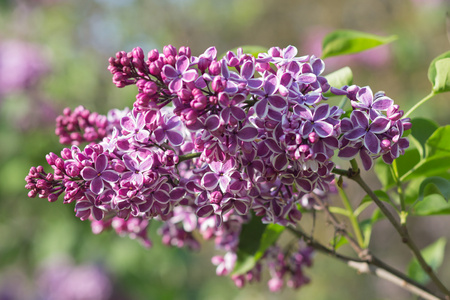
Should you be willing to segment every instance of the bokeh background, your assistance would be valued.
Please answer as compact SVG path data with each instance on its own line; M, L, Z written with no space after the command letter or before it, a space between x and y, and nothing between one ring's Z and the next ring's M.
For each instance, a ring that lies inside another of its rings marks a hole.
M397 42L356 55L326 59L327 73L349 64L353 71L355 84L371 86L374 91L383 90L406 110L430 91L430 84L427 79L427 68L432 59L450 48L445 18L450 6L446 0L319 0L227 0L0 0L0 300L30 299L34 300L55 299L255 299L412 299L409 294L375 277L360 275L339 262L320 254L316 255L314 265L308 272L312 283L296 291L285 290L272 295L264 282L238 290L230 279L215 276L215 268L209 261L215 250L210 243L205 243L201 252L191 253L186 250L168 248L162 245L153 226L150 234L154 242L153 249L145 249L136 241L119 237L111 232L93 235L89 224L74 217L73 206L27 198L24 179L31 165L46 165L45 154L60 151L62 147L54 133L54 118L67 106L72 108L81 105L104 114L110 109L131 106L135 96L135 88L116 89L107 68L109 57L121 50L129 51L139 45L145 52L168 44L190 47L196 56L214 44L220 53L242 45L280 46L295 45L300 53L320 56L321 40L326 33L336 29L353 29L381 35L398 35ZM410 258L409 252L400 242L387 223L381 221L374 230L374 251L399 269L404 269ZM429 221L411 217L411 229L422 248L442 235L450 239L448 218L431 217ZM449 123L448 95L442 93L417 114L432 118L441 125ZM326 237L334 235L324 219L319 218L316 232ZM448 261L440 271L445 283L450 283L450 270ZM352 193L354 204L364 196L358 189ZM371 174L366 174L372 187L379 185Z

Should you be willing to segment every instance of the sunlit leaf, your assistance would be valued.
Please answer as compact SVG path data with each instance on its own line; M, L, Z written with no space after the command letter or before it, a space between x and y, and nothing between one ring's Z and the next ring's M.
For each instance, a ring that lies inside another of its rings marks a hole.
M435 271L439 268L443 261L445 249L446 242L446 238L440 238L435 242L424 249L421 252L425 260L430 267ZM420 283L425 284L429 281L429 277L419 264L415 257L410 263L408 267L408 274L412 279L417 281Z
M357 31L351 30L338 30L328 34L324 39L322 45L322 58L325 58L333 56L343 55L361 52L381 45L387 44L397 39L397 37L395 36L384 37L380 36Z
M414 215L422 216L439 215L446 215L450 214L450 204L446 201L442 195L436 194L432 194L425 197L422 201L415 205L413 211Z
M433 88L434 93L440 93L450 91L450 58L444 58L439 60L435 62L436 72L436 76Z
M436 156L446 156L450 155L450 125L449 125L438 128L426 142L427 152L427 157Z
M436 81L439 77L441 82L442 82L443 77L442 79L443 74L445 74L449 72L449 70L442 70L442 68L446 63L442 64L441 62L439 68L440 70L438 74L438 69L436 65L437 62L443 59L450 58L450 51L449 51L440 55L434 59L433 60L430 64L428 71L428 78L430 81L432 85L433 89L433 91L437 92L439 92L435 90L437 85Z

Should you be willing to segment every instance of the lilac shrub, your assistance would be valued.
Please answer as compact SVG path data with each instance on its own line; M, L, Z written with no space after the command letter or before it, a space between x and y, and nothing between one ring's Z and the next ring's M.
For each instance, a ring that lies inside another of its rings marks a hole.
M152 218L162 222L159 232L165 245L198 249L200 245L196 230L204 240L214 240L217 249L226 254L212 258L219 275L230 275L238 287L248 282L259 281L262 267L268 267L270 278L268 285L271 291L279 290L286 284L295 289L309 282L303 269L312 265L312 248L302 244L285 248L277 244L268 248L252 269L243 274L233 273L241 241L242 228L254 218L265 224L295 226L302 218L302 210L314 208L315 197L322 197L335 188L334 157L351 159L359 154L366 170L371 168L375 159L381 156L387 164L405 152L409 142L402 134L412 126L408 118L402 118L403 112L383 93L372 94L370 87L347 86L331 88L323 74L326 64L315 56L298 56L294 46L283 48L274 47L256 57L239 49L220 58L213 46L196 58L188 47L165 46L162 53L155 49L146 56L140 47L128 52L121 51L109 59L109 68L115 85L120 88L134 84L138 91L132 110L112 110L106 115L93 114L85 108L67 109L57 120L56 134L60 136L60 143L72 145L62 150L60 155L52 153L45 156L54 173L47 173L42 166L32 167L26 179L29 197L46 198L53 203L62 195L64 203L74 203L76 216L83 220L90 220L95 234L112 227L118 234L140 239L148 248L152 243L146 232ZM345 95L351 102L353 111L345 113L340 107L327 104L325 94L329 91L337 95Z

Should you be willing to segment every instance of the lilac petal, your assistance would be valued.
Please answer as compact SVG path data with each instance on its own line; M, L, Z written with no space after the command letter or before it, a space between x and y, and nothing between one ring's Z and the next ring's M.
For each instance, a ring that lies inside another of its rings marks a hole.
M160 203L165 204L169 202L170 198L169 194L166 192L162 190L158 190L159 191L155 191L153 194L154 199Z
M372 105L372 107L373 109L385 111L386 110L391 106L393 105L394 101L391 99L387 97L381 97L377 99L376 99Z
M228 124L230 119L231 111L231 109L227 107L228 108L226 108L220 112L220 118L223 120L224 124Z
M183 82L181 78L175 78L170 82L168 86L170 91L173 92L177 92L181 90L183 85Z
M303 105L296 105L294 108L294 110L295 114L296 114L302 118L306 120L313 120L313 116L311 110L307 107Z
M351 159L355 157L358 153L360 151L360 147L356 147L348 146L339 151L338 156L339 157L345 159Z
M313 71L316 75L320 74L324 71L325 67L325 64L322 59L316 59L312 64Z
M314 129L319 136L323 138L331 136L334 128L332 124L326 122L320 121L314 123Z
M282 97L277 95L273 95L268 97L268 100L274 109L278 110L282 110L286 108L287 104L287 100Z
M282 153L283 151L279 146L277 142L275 140L271 139L266 139L265 141L265 145L272 151L276 153Z
M170 79L178 78L179 73L173 66L169 65L165 65L162 69L162 71L167 78Z
M384 117L380 116L374 120L370 126L370 131L377 134L383 133L387 131L389 129L390 125L390 120Z
M244 126L242 129L237 132L237 136L240 140L248 142L251 142L255 140L258 135L258 131L255 127L251 126Z
M371 106L373 101L373 93L370 87L367 86L360 89L358 92L357 98L367 107Z
M283 53L284 58L288 59L292 58L296 56L298 52L297 48L291 45L290 45L284 49Z
M167 131L166 134L167 138L172 145L175 146L179 146L183 143L184 139L182 135L178 132L174 131Z
M76 203L75 208L76 211L83 211L88 210L92 208L92 203L89 201L85 200L81 200Z
M119 180L119 176L115 171L109 170L105 170L107 171L102 172L101 178L104 180L112 183L117 181Z
M216 115L210 115L205 121L205 129L207 129L209 131L213 131L217 130L220 126L220 120L218 116Z
M195 80L198 76L198 75L197 71L192 69L193 70L189 70L183 73L182 77L183 81L187 82L191 82Z
M377 136L373 133L369 131L369 132L366 133L364 140L364 144L367 149L374 154L378 154L380 151L381 150L380 141Z
M255 66L253 62L248 60L242 65L240 73L242 77L246 79L248 79L252 77L255 71Z
M351 130L347 132L344 136L347 139L352 141L356 140L360 138L366 134L366 130L364 128L358 127L356 128Z
M176 68L180 74L184 72L188 69L189 65L189 58L186 56L181 56L176 62Z
M219 183L220 189L221 189L223 193L225 193L229 184L231 180L230 177L226 176L220 176L219 179Z
M176 116L172 116L166 123L165 126L165 130L170 130L180 125L180 121L179 117L175 115Z
M183 188L177 187L179 188L175 188L170 191L170 197L172 200L179 201L183 198L186 193L186 192Z
M312 190L312 184L309 180L301 178L296 178L296 187L305 192L311 192Z
M248 79L247 82L248 87L252 88L253 89L259 89L263 84L263 80L260 78L250 78L252 79Z
M256 102L254 106L255 111L258 117L263 119L264 118L265 118L268 112L268 102L267 97Z
M289 79L289 83L292 79L292 77L291 72L294 76L300 72L300 65L299 63L295 61L291 61L287 66L286 70L290 73L285 73L284 73L280 82L282 85L287 86L285 83L285 80ZM284 77L285 74L290 76L287 77Z
M95 220L99 221L103 219L104 214L103 210L99 209L100 208L93 207L92 210L92 216L93 216Z
M313 131L314 125L310 122L305 122L301 125L301 129L300 131L303 137L307 136L309 134Z
M90 167L84 167L82 171L81 172L81 176L82 176L84 180L91 180L97 177L98 173L94 168Z
M341 129L344 133L345 132L349 131L353 129L353 125L350 119L349 118L345 118L341 120Z
M271 95L275 93L275 92L278 88L278 79L275 75L271 74L267 76L264 81L264 90L266 94Z
M244 110L243 109L239 107L234 106L230 108L231 112L231 113L237 120L241 121L245 119L246 118L246 114Z
M124 155L123 155L122 159L126 167L131 171L137 171L138 169L138 162L133 158L130 155L126 154Z
M365 113L361 111L356 110L352 112L351 116L353 122L353 119L358 123L353 125L357 125L357 124L364 129L367 129L369 126L369 121L368 117Z
M301 82L302 83L309 84L315 82L317 80L317 76L313 73L304 73L306 74L302 74L297 77L297 81Z
M249 208L248 204L241 201L235 201L234 204L234 206L238 214L242 215L246 215L248 212Z
M157 143L162 143L162 141L163 141L165 137L165 133L163 129L162 128L158 128L153 132L154 134L154 136Z
M125 129L130 132L134 132L135 126L133 119L128 116L126 116L122 118L120 122L122 128Z
M97 177L93 179L90 184L90 188L93 193L98 195L99 194L103 191L104 187L104 184L102 178L98 177Z
M149 131L145 130L140 130L135 136L135 140L139 142L145 142L148 138L150 134Z
M287 154L281 153L280 154L275 157L274 156L273 162L272 162L275 169L279 171L286 169L289 163L289 162L286 155Z
M360 153L360 157L363 164L363 166L366 171L371 169L373 165L373 161L372 159L367 152L368 151L361 150Z
M199 217L205 218L208 217L213 214L214 210L212 206L213 205L206 205L198 208L196 212L196 215Z
M218 179L215 173L211 172L206 172L202 178L201 183L207 190L211 190L215 188L216 188L219 183Z
M304 103L309 104L307 105L312 105L317 103L322 99L322 95L321 93L309 92L305 97Z
M328 104L322 104L318 106L315 109L313 117L313 121L316 121L325 119L328 117L330 113L330 109Z

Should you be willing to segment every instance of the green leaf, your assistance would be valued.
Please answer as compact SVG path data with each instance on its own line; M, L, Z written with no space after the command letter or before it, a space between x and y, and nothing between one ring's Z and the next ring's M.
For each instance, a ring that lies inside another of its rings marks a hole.
M352 30L338 30L328 34L324 39L322 45L322 58L325 58L333 56L343 55L361 52L381 45L387 44L397 39L397 37L395 36L384 37L366 33Z
M419 189L419 198L420 200L429 195L436 194L440 195L441 196L447 201L449 200L450 194L450 181L444 178L440 177L429 177L422 181L422 182Z
M411 169L415 166L419 164L421 157L418 149L406 149L405 154L396 159L397 166L399 175L402 181L407 180L401 176L407 174L412 173ZM383 186L383 189L386 190L394 186L396 183L392 176L390 168L392 168L380 159L376 162L375 166L375 170L378 177ZM422 176L419 174L413 174L410 179Z
M430 136L426 143L427 151L427 157L436 156L446 156L450 155L450 125L446 126L440 127Z
M430 267L435 271L439 268L443 261L445 249L446 242L446 238L440 238L435 242L424 249L421 252L425 260ZM408 276L414 280L418 281L420 283L425 284L429 281L429 277L419 264L415 257L410 263L408 267Z
M437 130L439 126L433 121L429 119L421 118L413 118L411 121L412 125L411 132L412 139L410 136L410 138L416 145L419 151L421 157L425 157L425 145L430 136Z
M348 242L348 241L344 236L340 235L338 236L337 236L330 241L330 245L332 246L334 250L337 250L342 246L349 243Z
M447 68L447 70L443 70L443 66L444 67L446 63L440 63L439 67L437 67L436 63L441 60L443 59L450 58L450 51L449 51L440 55L433 60L430 65L428 71L428 78L432 84L433 91L438 92L436 89L437 89L438 84L441 85L441 83L446 75L449 71ZM444 81L447 82L448 78ZM438 71L439 68L439 73Z
M329 85L333 87L340 88L346 85L351 85L353 82L353 75L351 69L348 67L344 67L325 76L328 81ZM329 91L324 94L325 98L326 97L336 96Z
M285 227L277 224L263 224L260 217L253 216L250 222L244 225L241 232L240 241L237 252L237 261L233 273L235 275L244 274L253 268L257 262L264 254L267 249L276 242L281 233L284 231Z
M409 172L403 174L401 178L400 178L402 182L416 178L420 177L424 177L437 176L442 173L450 169L450 155L445 156L433 156L422 160L412 168Z
M432 195L425 196L423 200L416 205L415 205L413 213L418 216L442 215L446 215L450 214L450 204L446 201L442 195L436 194L430 194Z
M340 214L348 217L349 216L349 212L345 209L340 207L332 206L331 207L330 205L329 210L331 213Z
M436 76L433 88L434 93L441 93L445 92L450 91L450 58L444 58L439 60L435 62L436 72Z
M370 242L371 233L373 228L373 225L380 220L383 219L384 216L379 209L378 207L377 209L375 209L371 217L360 222L360 226L362 233L364 237L364 247L368 247Z
M389 196L385 191L381 190L375 190L374 192L377 197L382 201L390 203L391 202ZM369 195L366 195L362 200L361 204L362 203L369 202L372 202L372 200Z

